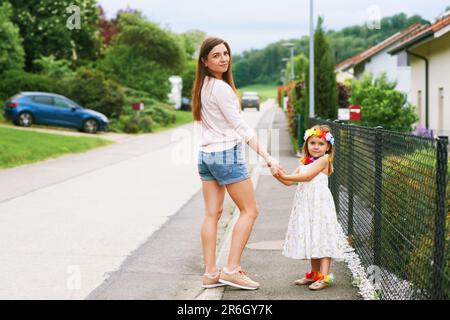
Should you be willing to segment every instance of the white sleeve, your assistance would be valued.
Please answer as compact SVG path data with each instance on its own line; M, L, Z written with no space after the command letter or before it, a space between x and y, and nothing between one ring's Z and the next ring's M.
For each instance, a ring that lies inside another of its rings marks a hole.
M247 142L255 135L254 131L243 119L239 111L240 109L239 104L236 104L237 98L235 93L228 84L218 79L215 84L214 89L214 93L213 95L220 110L231 127L237 132L239 136Z

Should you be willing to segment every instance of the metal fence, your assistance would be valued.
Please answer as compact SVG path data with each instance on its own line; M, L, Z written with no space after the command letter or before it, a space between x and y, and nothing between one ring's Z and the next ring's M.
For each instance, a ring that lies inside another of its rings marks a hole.
M335 138L335 172L330 179L330 187L334 197L339 221L347 234L349 241L360 257L365 268L370 268L375 274L371 277L375 282L380 299L450 299L449 279L450 275L449 255L450 241L450 187L448 155L448 137L433 139L375 128L362 127L315 119L310 119L310 126L317 124L326 124L331 127Z

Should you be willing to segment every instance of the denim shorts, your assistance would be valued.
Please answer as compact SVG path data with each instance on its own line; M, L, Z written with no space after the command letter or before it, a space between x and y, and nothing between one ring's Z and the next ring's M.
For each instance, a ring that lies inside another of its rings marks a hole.
M219 185L225 185L242 181L248 179L249 175L245 161L242 155L241 144L239 143L232 148L226 150L214 152L206 152L200 151L198 159L198 171L202 181L216 180Z

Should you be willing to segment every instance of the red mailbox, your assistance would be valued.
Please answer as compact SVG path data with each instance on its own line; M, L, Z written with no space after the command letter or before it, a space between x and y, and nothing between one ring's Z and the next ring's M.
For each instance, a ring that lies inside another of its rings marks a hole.
M349 107L350 111L350 120L352 121L356 121L361 120L361 106L357 105L352 105Z
M138 111L143 110L144 108L144 104L142 103L133 103L132 105L132 109Z

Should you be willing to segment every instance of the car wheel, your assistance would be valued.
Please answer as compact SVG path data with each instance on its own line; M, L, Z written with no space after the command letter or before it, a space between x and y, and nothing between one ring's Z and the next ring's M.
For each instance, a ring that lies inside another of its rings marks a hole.
M89 119L84 122L83 129L84 132L93 134L97 132L98 128L98 124L96 120L92 119Z
M31 126L33 122L33 118L30 112L23 112L21 113L20 113L17 120L17 124L20 126L26 127L30 127Z

